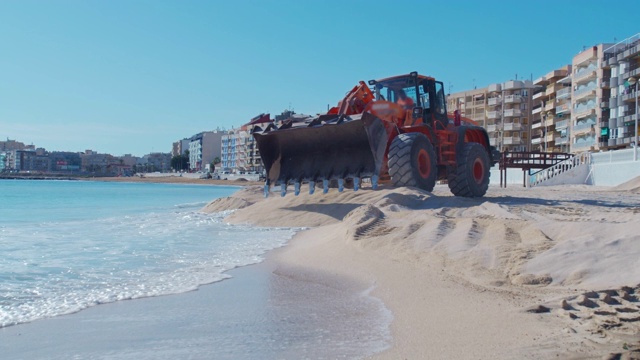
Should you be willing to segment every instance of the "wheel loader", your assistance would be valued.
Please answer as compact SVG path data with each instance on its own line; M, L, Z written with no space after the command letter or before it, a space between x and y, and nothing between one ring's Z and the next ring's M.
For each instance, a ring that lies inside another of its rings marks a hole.
M342 191L346 185L358 190L362 179L369 179L374 190L380 182L389 182L395 186L412 186L431 192L438 180L446 180L451 191L455 196L478 197L485 195L489 183L490 167L499 160L499 152L490 145L486 130L469 119L461 117L458 111L447 113L443 83L431 77L412 73L366 82L361 81L333 108L326 113L302 122L285 121L277 126L272 123L265 127L255 127L253 133L266 172L265 197L272 185L280 185L282 197L286 194L288 185L293 184L298 196L302 182L309 182L309 193L313 194L317 183L321 183L325 194L333 183Z

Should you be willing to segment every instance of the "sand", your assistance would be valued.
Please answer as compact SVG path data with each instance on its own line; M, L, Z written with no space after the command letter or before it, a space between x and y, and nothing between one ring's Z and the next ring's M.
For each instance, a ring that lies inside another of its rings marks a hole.
M504 189L492 186L485 197L476 199L454 198L445 186L438 185L432 194L414 188L389 188L336 192L281 196L275 192L265 200L261 186L248 186L230 197L214 201L202 210L209 212L236 209L226 220L232 223L246 223L263 226L293 226L311 228L298 234L287 247L274 251L268 258L275 275L303 279L316 279L318 273L344 277L357 284L352 291L373 288L371 295L381 299L394 316L390 329L393 337L391 348L373 357L377 359L494 359L533 358L537 359L576 358L640 358L640 178L617 187L561 186L526 189L515 187Z

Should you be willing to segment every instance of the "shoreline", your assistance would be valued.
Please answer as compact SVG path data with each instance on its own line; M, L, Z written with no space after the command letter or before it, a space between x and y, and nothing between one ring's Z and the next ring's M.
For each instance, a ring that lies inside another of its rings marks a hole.
M65 176L61 177L49 176L10 176L0 177L0 180L49 180L72 181L89 181L112 182L148 183L160 183L183 184L215 185L244 186L263 185L263 182L258 182L242 180L224 180L204 179L194 176L182 176L160 174L159 176L150 176L140 177L136 176L126 177L83 177Z
M305 292L304 284L333 291L334 297L369 296L379 300L390 313L380 312L377 316L383 324L387 315L391 324L378 330L383 338L390 331L390 348L360 353L362 357L374 359L423 358L491 359L496 358L600 358L608 356L638 356L640 352L640 268L633 265L640 257L637 210L640 206L640 178L636 182L610 189L585 186L562 186L526 189L490 187L487 197L474 199L452 197L445 186L437 186L432 193L406 188L338 192L334 188L327 194L274 196L264 199L262 184L244 186L229 197L214 200L201 210L208 212L237 209L224 220L234 224L277 227L307 227L282 247L267 252L261 263L230 270L230 274L251 273L264 280L244 279L238 283L253 282L253 286L265 287L292 311L307 311L317 316L316 309L330 310L322 317L326 322L300 324L318 329L339 327L347 319L358 319L362 311L356 303L346 303L335 308L312 302L326 297L325 292ZM2 335L16 335L26 352L33 340L59 332L57 324L69 324L64 330L70 339L82 334L73 329L100 323L110 345L118 344L118 351L130 351L126 346L139 349L139 341L177 341L174 334L143 326L150 319L167 327L200 326L212 315L210 293L224 281L201 286L194 292L96 306L73 314L2 329ZM211 343L200 332L180 333L179 341L199 340L193 345L200 351ZM120 326L133 325L137 332L128 345L118 343ZM90 354L113 352L96 341L80 348ZM117 309L142 309L148 303L160 313L145 311L124 316ZM192 300L206 305L200 313L188 307ZM72 343L56 354L67 354L74 348ZM178 310L180 316L162 316ZM47 343L57 350L61 345Z
M371 294L380 299L393 314L393 347L370 358L377 359L418 358L534 358L601 357L606 354L640 353L640 318L623 316L621 311L639 312L640 306L636 299L640 292L640 270L631 265L640 253L634 244L640 237L631 230L640 228L640 221L633 215L640 204L639 186L627 186L631 191L581 186L563 186L527 189L491 187L486 197L478 199L457 198L450 195L446 186L437 186L432 194L413 189L387 189L294 197L259 199L254 194L260 189L245 188L234 195L245 202L225 220L232 223L277 226L307 226L312 228L296 234L286 247L270 252L265 260L274 266L323 272L375 285ZM231 205L232 200L221 200L212 208ZM566 247L575 253L564 260L557 259L567 252ZM602 245L591 251L594 241ZM583 268L591 262L593 271ZM609 238L613 232L618 240ZM573 239L567 230L575 232Z

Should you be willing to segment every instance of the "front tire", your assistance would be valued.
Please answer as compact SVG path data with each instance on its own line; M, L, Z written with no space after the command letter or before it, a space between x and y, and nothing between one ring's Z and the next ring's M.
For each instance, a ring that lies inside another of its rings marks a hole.
M437 162L435 152L431 143L425 135L420 133L407 133L401 134L394 138L389 149L388 160L389 173L393 185L398 187L403 186L409 186L416 187L431 192L435 185L437 178Z
M490 163L489 156L485 148L480 143L465 143L461 153L457 155L457 166L455 170L450 172L448 176L448 184L451 191L455 196L470 197L481 197L485 195L488 188L490 177Z

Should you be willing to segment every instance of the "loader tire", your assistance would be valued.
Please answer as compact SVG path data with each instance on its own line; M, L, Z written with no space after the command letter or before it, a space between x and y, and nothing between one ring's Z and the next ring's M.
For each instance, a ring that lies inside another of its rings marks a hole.
M409 186L416 187L431 192L435 185L437 178L437 162L435 152L431 143L427 137L420 133L408 133L399 135L392 140L388 155L388 164L391 181L394 186Z
M489 156L485 148L480 143L465 143L461 153L457 155L457 168L449 172L448 177L448 184L451 191L455 196L470 197L480 197L484 196L488 188L490 176L490 163Z

